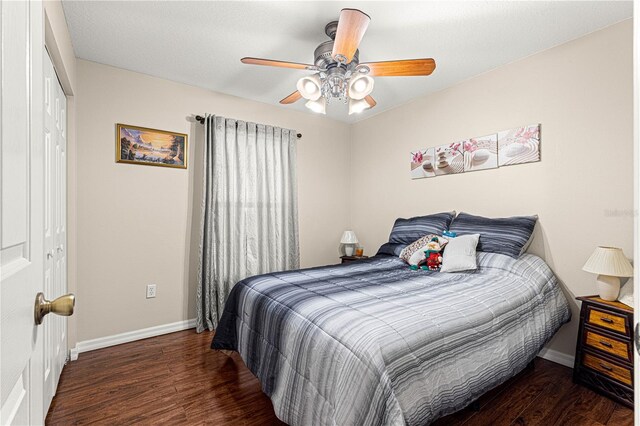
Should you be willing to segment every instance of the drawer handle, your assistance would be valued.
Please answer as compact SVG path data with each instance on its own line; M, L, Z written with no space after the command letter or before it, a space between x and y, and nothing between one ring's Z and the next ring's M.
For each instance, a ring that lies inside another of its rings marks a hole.
M610 372L613 371L613 368L608 365L607 365L603 363L599 363L599 366L605 370Z
M604 317L601 317L600 320L604 322L609 324L613 324L615 322L612 319Z
M612 344L606 341L602 340L600 340L599 343L604 346L610 348L614 347L612 345Z

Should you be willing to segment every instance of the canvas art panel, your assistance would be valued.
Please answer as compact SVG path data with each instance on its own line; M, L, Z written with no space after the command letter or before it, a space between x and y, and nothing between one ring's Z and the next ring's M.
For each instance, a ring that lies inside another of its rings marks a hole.
M499 166L503 166L527 163L540 161L540 124L533 124L504 131L498 132L498 162Z
M497 134L490 135L469 139L462 142L464 150L464 172L498 168L498 138Z
M443 175L461 173L464 171L464 159L463 146L462 142L456 142L449 144L435 147L435 175Z
M436 176L435 175L435 148L429 148L411 152L411 178L416 179Z
M186 134L123 124L117 124L116 141L116 162L147 165L181 168L187 168L188 138Z

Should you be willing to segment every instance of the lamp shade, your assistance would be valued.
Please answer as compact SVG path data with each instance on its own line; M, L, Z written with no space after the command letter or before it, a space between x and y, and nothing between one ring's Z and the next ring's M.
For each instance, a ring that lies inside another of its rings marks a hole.
M357 100L363 99L372 92L374 86L374 82L373 78L367 75L359 74L351 78L349 85L349 98Z
M348 230L343 233L340 243L345 244L357 244L358 242L355 232Z
M349 99L348 110L348 114L350 115L360 113L367 109L371 108L371 107L365 99L356 100L354 99Z
M584 271L596 274L618 277L629 277L633 276L633 267L620 248L599 246L593 253L582 268Z
M326 114L326 105L325 98L321 97L317 100L310 100L306 102L305 106L314 112L322 114Z
M321 95L321 87L322 83L318 75L314 74L315 75L306 76L299 79L296 86L298 90L304 98L309 100L314 101L319 99Z

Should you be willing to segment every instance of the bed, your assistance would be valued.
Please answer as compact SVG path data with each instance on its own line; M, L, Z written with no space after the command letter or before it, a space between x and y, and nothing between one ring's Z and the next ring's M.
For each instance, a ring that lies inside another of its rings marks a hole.
M263 390L271 399L277 417L291 425L424 425L467 406L484 393L515 375L527 366L561 326L570 320L569 306L554 275L542 259L528 253L516 259L502 254L478 252L478 270L452 274L419 270L414 272L397 256L379 255L359 262L255 276L239 282L231 292L212 343L212 348L237 350L248 367L259 379Z

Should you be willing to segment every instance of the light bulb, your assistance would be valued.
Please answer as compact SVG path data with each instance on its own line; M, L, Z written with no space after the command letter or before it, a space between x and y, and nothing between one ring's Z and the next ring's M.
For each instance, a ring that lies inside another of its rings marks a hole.
M313 94L318 90L317 86L312 82L307 80L304 85L305 89L308 93Z
M363 92L366 88L367 85L366 82L361 79L359 79L354 83L353 88L356 92Z

